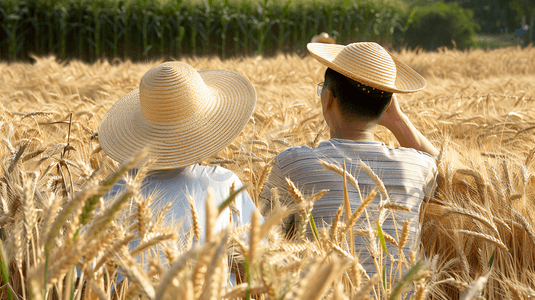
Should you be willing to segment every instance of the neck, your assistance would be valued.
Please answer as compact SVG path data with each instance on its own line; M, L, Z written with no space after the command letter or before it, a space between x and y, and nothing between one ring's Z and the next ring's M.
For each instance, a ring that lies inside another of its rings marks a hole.
M355 121L349 122L342 119L338 119L337 122L331 122L330 127L330 132L331 138L370 142L375 140L374 136L377 125L377 121Z

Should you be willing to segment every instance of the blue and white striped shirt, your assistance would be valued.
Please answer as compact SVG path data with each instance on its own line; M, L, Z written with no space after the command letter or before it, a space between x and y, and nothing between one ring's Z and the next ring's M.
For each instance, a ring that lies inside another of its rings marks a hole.
M381 226L382 230L398 240L403 226L404 221L412 220L409 233L409 239L403 251L407 257L410 249L418 250L419 242L419 233L418 218L420 205L424 199L430 197L435 187L436 163L432 155L407 148L390 148L379 142L367 142L339 139L332 139L319 144L317 148L311 148L307 146L292 147L280 153L275 159L272 170L267 179L260 198L270 207L271 189L277 187L281 203L290 204L294 201L288 193L285 178L288 177L297 187L306 196L325 189L330 190L315 203L312 213L317 227L330 226L339 207L344 205L343 177L323 167L318 160L322 160L342 167L345 159L346 168L357 180L363 199L376 187L374 181L359 165L359 159L370 167L382 181L392 202L411 208L411 212L388 210L384 221ZM369 251L370 242L368 237L354 236L355 252L360 253L359 260L370 276L377 272ZM379 192L366 208L373 229L377 228L375 220L378 216L377 207L382 196ZM348 183L348 193L352 213L361 203L358 191L355 187ZM353 229L365 229L369 226L364 213L356 223ZM398 249L391 244L388 248L388 253L398 257ZM295 216L297 223L300 217ZM341 221L345 221L344 213ZM390 266L385 264L388 271Z

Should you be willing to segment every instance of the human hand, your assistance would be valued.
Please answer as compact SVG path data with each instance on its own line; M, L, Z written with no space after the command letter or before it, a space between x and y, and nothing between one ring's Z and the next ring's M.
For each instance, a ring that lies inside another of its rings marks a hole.
M380 125L384 126L391 131L401 123L399 122L403 122L405 117L404 113L401 110L399 104L397 100L396 94L393 94L391 102L389 106L378 123Z
M438 155L438 151L414 126L409 119L401 110L395 94L393 94L391 103L378 123L379 124L385 127L392 132L402 147L415 149L421 151L426 152L435 157Z

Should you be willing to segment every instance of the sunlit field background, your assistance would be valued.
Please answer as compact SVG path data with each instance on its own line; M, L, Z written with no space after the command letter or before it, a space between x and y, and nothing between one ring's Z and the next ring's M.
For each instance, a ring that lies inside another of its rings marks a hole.
M122 167L106 158L98 143L98 124L109 107L123 95L137 87L143 74L161 61L142 63L99 61L89 64L73 61L66 63L51 57L34 57L34 63L0 63L1 196L0 225L2 229L1 299L136 299L231 299L236 298L277 299L397 299L412 289L414 299L527 299L535 296L535 182L534 171L535 140L535 48L511 48L488 51L440 50L436 52L395 52L397 56L426 78L428 87L419 93L397 96L402 109L441 152L438 160L439 176L437 192L421 214L423 257L404 257L398 262L401 272L389 270L371 278L362 273L356 256L350 254L344 214L337 225L320 232L317 241L303 234L290 241L284 240L280 228L281 218L293 208L279 207L260 225L256 214L251 225L218 235L211 232L205 244L192 246L193 234L177 235L178 229L161 222L161 214L150 212L149 205L154 199L145 199L136 193L140 178L129 180L130 193L104 204L100 199L110 185L138 162L139 158ZM272 159L287 147L305 144L312 146L330 138L322 118L315 85L322 81L325 68L309 56L281 55L271 58L254 57L226 60L203 58L182 59L198 70L220 68L238 71L249 78L256 88L258 100L253 116L243 132L231 145L203 163L220 165L234 171L248 186L247 190L256 202ZM404 247L403 235L379 238L377 226L356 231L370 237L370 253L384 261L394 258L380 249L382 242ZM226 285L227 251L242 268L241 280L233 287ZM382 127L375 137L393 148L397 145L393 136ZM296 208L306 217L314 202L296 197L296 201L304 203ZM125 273L130 283L115 287L117 272ZM143 241L135 250L125 246L137 236ZM143 269L135 258L141 252L150 267ZM186 240L186 249L177 248L176 238ZM76 279L75 265L81 269L82 277ZM206 208L215 216L217 208ZM213 218L208 217L208 232Z

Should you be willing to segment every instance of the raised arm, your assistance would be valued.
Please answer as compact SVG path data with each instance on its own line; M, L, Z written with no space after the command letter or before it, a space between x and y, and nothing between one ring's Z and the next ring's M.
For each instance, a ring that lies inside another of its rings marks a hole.
M411 148L428 153L434 157L438 157L438 151L429 141L424 135L417 130L406 115L401 111L395 93L392 97L392 102L385 112L378 124L384 126L392 132L402 147Z

